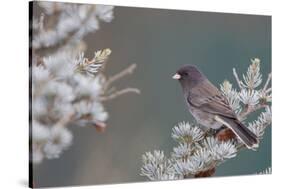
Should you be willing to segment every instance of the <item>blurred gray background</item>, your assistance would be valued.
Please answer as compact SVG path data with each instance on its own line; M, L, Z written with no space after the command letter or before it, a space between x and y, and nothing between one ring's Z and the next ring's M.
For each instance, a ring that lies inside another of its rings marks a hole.
M45 161L41 164L34 167L34 178L37 186L86 185L146 181L144 177L139 176L141 164L141 156L144 152L156 149L164 150L167 156L176 144L171 137L171 128L180 121L194 121L186 109L179 84L170 78L180 66L187 63L197 65L217 87L226 78L235 84L231 69L235 67L240 75L245 72L250 62L250 58L257 57L262 61L261 68L265 79L271 70L271 17L267 16L229 14L202 12L152 9L145 8L115 7L114 12L115 19L110 23L103 23L100 30L93 34L89 34L85 40L88 44L87 57L92 57L96 49L111 48L112 52L106 71L108 76L116 73L133 63L138 64L135 74L125 78L116 84L117 87L128 86L137 87L142 91L141 95L128 94L105 104L106 108L110 115L108 122L108 127L105 133L98 133L92 128L71 127L74 135L73 145L58 159ZM271 128L267 128L259 149L255 152L248 150L241 151L236 158L230 160L219 166L216 172L216 176L226 176L252 174L262 170L271 165Z

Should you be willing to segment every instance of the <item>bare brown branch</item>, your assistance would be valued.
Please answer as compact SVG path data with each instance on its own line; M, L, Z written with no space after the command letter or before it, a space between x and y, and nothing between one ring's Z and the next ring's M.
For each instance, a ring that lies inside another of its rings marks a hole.
M120 90L113 93L107 96L103 96L99 98L101 99L98 100L102 101L105 101L115 99L115 98L125 94L128 93L133 93L140 94L140 90L136 88L127 88Z
M133 64L131 65L122 71L113 76L109 78L105 84L104 88L105 90L114 82L127 75L129 75L133 73L136 68L136 64Z
M233 68L233 74L235 78L240 89L244 89L243 88L241 84L241 80L239 78L235 68Z
M73 120L75 113L73 112L70 113L60 119L54 126L55 127L64 127Z

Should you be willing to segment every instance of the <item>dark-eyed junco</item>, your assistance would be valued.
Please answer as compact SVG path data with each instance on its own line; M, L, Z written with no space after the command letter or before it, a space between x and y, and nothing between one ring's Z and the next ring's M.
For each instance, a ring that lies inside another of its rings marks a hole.
M252 148L256 147L258 143L257 136L253 133L244 125L238 120L236 115L229 105L228 101L218 89L208 80L206 76L199 71L196 66L192 65L185 65L179 69L173 77L173 79L177 79L180 83L182 87L184 95L185 100L188 108L190 112L197 121L199 123L207 128L220 129L223 125L227 127L232 130L235 134L248 148Z

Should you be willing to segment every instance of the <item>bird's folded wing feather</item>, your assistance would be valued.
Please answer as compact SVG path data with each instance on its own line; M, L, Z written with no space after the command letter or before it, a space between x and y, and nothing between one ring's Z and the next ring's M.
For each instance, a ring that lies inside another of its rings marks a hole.
M205 80L200 87L195 87L190 90L187 100L191 105L196 107L203 111L214 114L220 115L226 117L232 118L236 118L236 116L234 112L231 108L228 102L228 101L222 94L212 83L207 80Z

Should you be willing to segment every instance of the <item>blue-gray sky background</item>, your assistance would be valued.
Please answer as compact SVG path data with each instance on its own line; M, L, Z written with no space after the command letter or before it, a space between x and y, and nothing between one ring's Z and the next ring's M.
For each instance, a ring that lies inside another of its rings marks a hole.
M229 14L218 13L185 11L125 7L114 7L114 20L110 23L103 23L100 30L87 36L86 41L88 45L86 56L91 58L97 49L110 48L112 52L106 71L108 75L116 73L134 62L138 65L135 74L125 78L116 85L137 87L142 91L141 95L128 94L105 104L106 108L110 115L108 122L108 127L105 133L98 133L92 128L71 127L74 137L73 144L59 159L47 160L34 168L34 178L38 186L85 185L145 181L146 179L140 176L141 156L144 152L156 149L164 150L167 156L176 143L171 139L171 128L180 121L194 121L186 109L179 84L170 78L180 66L187 63L197 65L217 87L225 78L235 83L231 68L236 67L239 74L245 73L251 58L257 57L261 59L261 69L264 74L263 78L267 77L267 73L271 71L271 17L267 16ZM219 166L216 172L216 176L226 176L252 174L271 166L271 128L267 128L259 149L255 152L248 150L241 151L236 158L230 160Z

